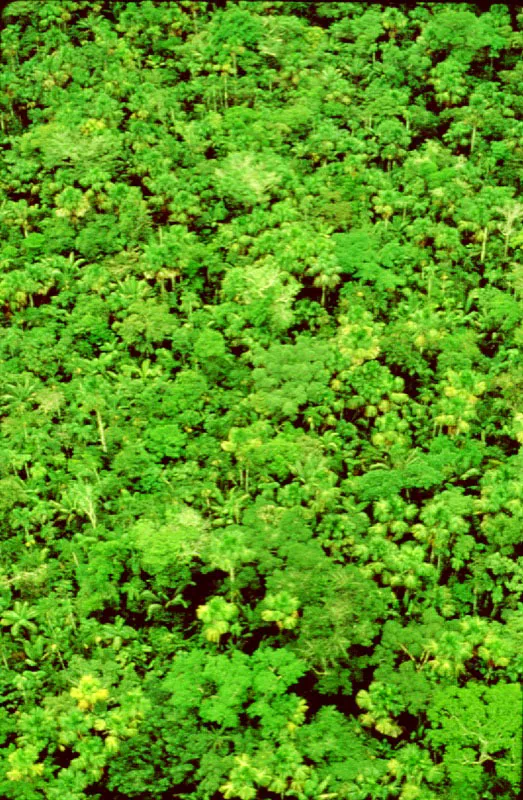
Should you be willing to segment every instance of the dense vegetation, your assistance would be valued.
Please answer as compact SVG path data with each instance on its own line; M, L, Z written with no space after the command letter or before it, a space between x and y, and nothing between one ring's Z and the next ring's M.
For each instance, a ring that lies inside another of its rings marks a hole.
M522 16L514 5L417 4L49 0L17 0L4 7L2 32L0 210L0 543L0 796L9 800L112 798L216 800L419 800L517 798L520 779L523 652L523 387Z

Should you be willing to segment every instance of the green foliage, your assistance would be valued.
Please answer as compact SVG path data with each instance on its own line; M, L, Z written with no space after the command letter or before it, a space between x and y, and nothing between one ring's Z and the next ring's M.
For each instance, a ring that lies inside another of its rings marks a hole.
M428 715L434 726L428 738L432 746L444 752L442 763L452 789L464 797L475 797L492 783L484 766L488 764L493 766L496 779L508 786L517 785L520 775L521 753L520 721L521 685L501 682L490 688L473 683L461 688L438 689Z
M206 639L211 642L219 643L222 636L231 630L230 622L235 619L238 610L234 604L225 602L224 598L218 597L213 597L209 602L197 608L197 618L204 622L204 634Z
M515 797L519 792L523 653L521 534L522 363L521 49L517 9L418 3L413 6L317 3L64 0L6 4L0 28L0 627L0 797L26 800L99 797L200 800L268 797L368 800Z

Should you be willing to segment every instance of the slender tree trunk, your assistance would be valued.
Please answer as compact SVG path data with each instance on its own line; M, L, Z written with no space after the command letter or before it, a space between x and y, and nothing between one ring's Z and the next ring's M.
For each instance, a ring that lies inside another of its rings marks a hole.
M107 453L107 448L105 436L105 432L102 420L101 415L98 409L96 409L96 414L98 429L103 453Z
M427 289L427 297L430 302L432 291L433 275L431 270L429 275Z

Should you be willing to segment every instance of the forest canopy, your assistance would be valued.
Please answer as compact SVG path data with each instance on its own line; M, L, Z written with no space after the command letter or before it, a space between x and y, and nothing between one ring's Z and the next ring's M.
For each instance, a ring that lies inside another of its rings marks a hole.
M518 4L297 2L157 0L15 0L2 4L0 89L0 796L9 800L237 800L516 800L521 786L523 637L523 204L521 186L523 159L523 10Z

